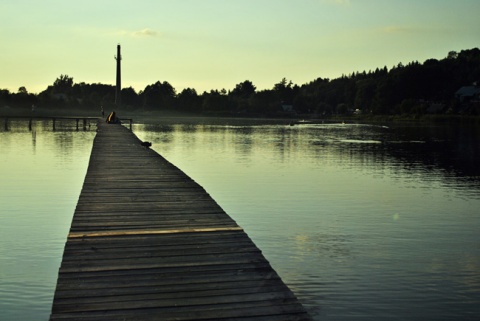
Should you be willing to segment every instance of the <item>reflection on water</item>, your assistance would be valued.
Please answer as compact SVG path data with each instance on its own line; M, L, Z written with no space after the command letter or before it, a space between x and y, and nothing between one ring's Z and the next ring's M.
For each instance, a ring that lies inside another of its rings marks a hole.
M235 122L226 125L189 122L134 126L134 131L141 139L153 142L153 148L201 184L237 223L243 227L316 320L473 320L479 315L480 293L480 251L479 245L480 204L478 128L452 126L321 124L284 125ZM9 132L0 132L2 184L0 188L0 311L7 320L35 320L48 318L62 251L86 169L94 132L51 131L47 124L36 124L32 130L13 126Z
M33 123L30 132L28 128L28 121L10 121L8 131L0 131L0 179L0 320L47 320L49 315L64 245L80 190L82 186L95 131L83 132L57 126L57 131L53 132L51 123L45 122Z
M478 315L480 299L480 255L478 229L480 221L480 168L473 165L479 162L478 128L406 125L373 126L345 124L308 124L296 126L262 125L253 126L238 124L228 126L199 124L195 125L138 125L133 129L141 138L152 142L155 149L201 184L247 232L314 317L319 320L413 320L469 320Z

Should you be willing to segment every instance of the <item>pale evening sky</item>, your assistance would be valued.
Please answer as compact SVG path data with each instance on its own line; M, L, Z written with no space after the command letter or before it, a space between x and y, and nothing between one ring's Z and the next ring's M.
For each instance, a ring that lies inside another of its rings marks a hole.
M180 92L185 87L195 88L199 94L212 89L232 89L239 83L249 79L259 89L271 88L284 77L300 86L319 77L332 79L357 71L366 71L385 66L389 69L400 62L423 61L430 58L443 59L450 52L480 47L480 0L134 0L76 0L0 0L0 88L16 92L20 86L25 86L29 92L40 93L63 73L73 78L75 82L115 84L115 64L116 44L122 45L122 87L132 86L138 91L157 81L167 81Z

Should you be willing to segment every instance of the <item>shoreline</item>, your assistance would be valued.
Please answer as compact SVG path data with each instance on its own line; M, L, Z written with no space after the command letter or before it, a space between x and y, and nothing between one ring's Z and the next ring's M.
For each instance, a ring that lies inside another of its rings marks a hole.
M206 123L221 124L249 122L256 122L266 124L292 124L311 123L315 124L322 123L381 123L404 122L446 123L449 122L455 123L464 122L475 124L480 124L480 115L447 115L443 114L409 115L332 115L321 117L319 115L307 114L292 115L291 117L269 117L258 115L209 115L193 113L185 113L173 111L135 111L127 110L123 111L120 109L117 113L120 118L132 118L134 123L146 123L144 124L180 122L188 124L197 123ZM93 117L106 118L108 112L106 111L103 117L99 111L97 112L73 109L68 110L62 109L50 109L46 110L38 109L34 112L25 108L15 110L11 108L5 109L0 108L0 119L11 118L58 117Z

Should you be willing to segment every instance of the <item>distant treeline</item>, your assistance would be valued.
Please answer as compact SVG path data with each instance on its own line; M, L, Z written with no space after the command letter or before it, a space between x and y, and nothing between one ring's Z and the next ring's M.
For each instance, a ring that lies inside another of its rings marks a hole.
M156 83L146 86L144 90L137 92L131 87L121 89L121 111L173 111L222 116L274 116L313 115L322 116L336 114L358 113L380 115L404 114L419 115L427 113L480 114L478 103L478 96L471 97L455 95L460 88L467 86L475 89L480 83L480 49L475 48L458 52L451 51L443 60L429 59L422 63L414 62L404 65L400 63L389 70L385 67L370 71L357 72L334 79L320 78L299 86L284 78L270 89L256 91L256 86L249 80L240 83L230 90L213 90L199 94L192 88L187 88L178 93L172 85L166 81ZM101 106L107 111L115 109L115 85L74 83L73 78L62 74L52 85L38 95L29 93L25 87L20 87L16 93L0 89L0 106L12 110L30 108L34 105L41 109L71 109L98 112Z

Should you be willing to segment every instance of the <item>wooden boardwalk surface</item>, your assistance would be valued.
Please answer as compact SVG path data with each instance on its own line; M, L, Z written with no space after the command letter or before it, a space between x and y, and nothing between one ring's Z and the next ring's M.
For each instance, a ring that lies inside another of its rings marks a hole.
M140 145L139 139L124 126L105 124L101 121L93 146L88 170L71 225L59 273L50 320L258 320L311 320L300 303L271 267L260 251L246 234L198 184L155 152Z

